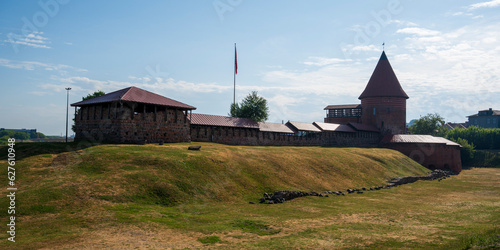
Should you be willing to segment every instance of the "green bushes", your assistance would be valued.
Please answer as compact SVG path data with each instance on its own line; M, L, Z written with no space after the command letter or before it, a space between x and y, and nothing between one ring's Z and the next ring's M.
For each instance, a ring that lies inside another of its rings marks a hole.
M471 164L466 164L464 165L469 165L472 167L496 168L500 168L500 152L491 151L485 150L476 150L474 156L474 161L470 163L473 163Z
M474 126L464 129L458 128L448 131L445 137L462 145L461 154L462 163L464 166L475 167L500 167L500 154L498 153L488 151L500 149L500 128L481 128Z
M7 144L7 140L10 138L14 138L20 140L24 140L37 138L46 138L46 137L43 133L37 132L39 133L32 132L30 133L17 131L9 130L0 130L0 145L2 145Z
M460 148L461 158L462 163L468 163L472 161L474 157L475 153L475 147L473 143L469 143L466 139L459 138L457 139L451 139L453 140L457 143L461 145L462 147Z
M448 131L446 135L446 138L456 141L460 138L467 140L471 144L475 145L476 149L500 149L500 128L495 129L485 128L480 128L475 126L471 126L471 127L464 129L457 128L452 130Z

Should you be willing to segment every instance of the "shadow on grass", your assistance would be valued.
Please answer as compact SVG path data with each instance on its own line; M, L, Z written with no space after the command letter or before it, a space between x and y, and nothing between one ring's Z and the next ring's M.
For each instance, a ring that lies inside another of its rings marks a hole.
M37 155L48 154L59 154L59 153L76 151L99 145L101 144L96 142L82 141L75 142L64 143L58 142L28 142L16 143L14 147L15 151L15 156L16 160L21 160L25 158ZM8 145L0 145L0 160L6 160L8 157Z
M476 150L472 159L467 162L463 162L463 169L480 168L500 168L500 150Z

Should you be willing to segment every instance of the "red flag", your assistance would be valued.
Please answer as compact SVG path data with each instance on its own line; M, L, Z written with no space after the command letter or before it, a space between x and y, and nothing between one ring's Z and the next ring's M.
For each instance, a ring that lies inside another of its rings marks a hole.
M235 45L235 74L237 74L238 67L237 62L237 57L236 44Z

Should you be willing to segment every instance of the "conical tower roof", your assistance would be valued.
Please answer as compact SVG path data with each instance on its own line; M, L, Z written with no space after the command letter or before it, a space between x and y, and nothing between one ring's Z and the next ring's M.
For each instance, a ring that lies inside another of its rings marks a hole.
M408 99L409 98L402 88L390 64L384 50L368 83L365 89L359 97L358 99L361 99L371 97L400 97Z

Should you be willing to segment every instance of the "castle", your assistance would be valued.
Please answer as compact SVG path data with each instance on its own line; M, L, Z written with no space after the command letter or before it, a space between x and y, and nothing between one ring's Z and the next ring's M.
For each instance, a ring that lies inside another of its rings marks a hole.
M195 107L134 87L127 88L94 98L71 104L75 109L75 140L86 140L116 143L177 142L201 141L235 145L282 146L343 146L366 147L385 147L400 151L428 168L450 169L457 172L461 171L460 145L444 138L427 135L406 135L406 101L409 97L402 88L384 51L382 54L366 87L359 97L361 104L338 105L330 105L325 108L327 112L324 122L308 123L289 121L285 124L262 122L256 122L249 119L192 113Z
M370 79L365 89L359 97L361 101L360 105L355 104L349 105L330 105L325 108L328 112L324 122L333 123L358 122L364 124L371 125L376 127L380 130L382 134L402 134L406 133L406 99L409 98L402 88L394 72L384 51L381 56Z

